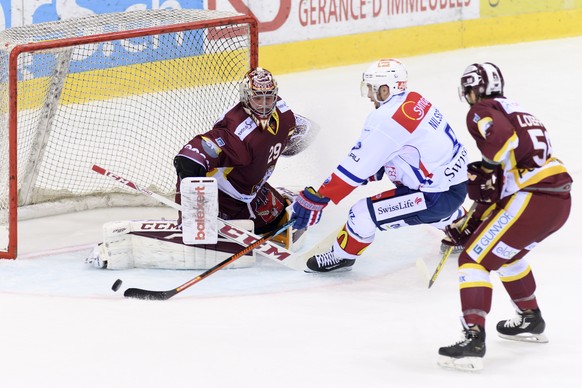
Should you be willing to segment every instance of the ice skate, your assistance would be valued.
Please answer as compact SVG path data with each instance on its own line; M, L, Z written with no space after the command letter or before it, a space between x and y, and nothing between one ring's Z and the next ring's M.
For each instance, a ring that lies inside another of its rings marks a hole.
M334 252L332 247L330 250L321 254L317 254L308 259L306 263L307 267L305 271L310 273L321 272L331 272L329 271L340 272L347 271L351 270L355 262L355 259L344 259L335 257Z
M497 327L498 335L502 338L510 340L529 342L547 343L549 338L544 334L545 326L545 322L542 317L539 309L527 312L517 311L517 316L511 319L505 320L498 322Z
M485 330L476 326L466 327L463 331L463 339L455 344L448 346L439 348L439 355L438 364L443 367L448 368L452 368L467 371L477 371L483 368L482 360L486 352L485 335Z

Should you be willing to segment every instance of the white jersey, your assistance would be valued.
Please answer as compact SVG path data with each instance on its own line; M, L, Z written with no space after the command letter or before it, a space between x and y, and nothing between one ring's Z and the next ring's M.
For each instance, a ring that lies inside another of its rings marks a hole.
M336 203L377 172L383 167L390 180L397 186L404 186L425 192L442 192L467 180L467 150L457 139L453 130L440 111L426 99L416 92L406 92L392 97L385 103L370 113L365 122L361 135L347 157L343 159L332 175L322 186L320 193L330 198Z

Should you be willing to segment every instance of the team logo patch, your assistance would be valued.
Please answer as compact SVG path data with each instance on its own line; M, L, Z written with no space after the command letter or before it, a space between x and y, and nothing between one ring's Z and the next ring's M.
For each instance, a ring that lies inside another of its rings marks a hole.
M246 119L240 124L239 125L235 131L235 135L241 139L242 140L244 140L253 130L257 128L257 125L250 116Z
M506 212L502 212L492 221L488 223L488 228L480 233L479 237L475 240L468 253L473 260L477 260L481 254L490 249L496 243L499 238L499 235L505 232L513 222L513 216Z
M421 192L417 192L406 195L388 198L373 202L372 205L377 222L381 224L386 223L382 221L388 221L397 217L401 217L424 210L427 208L424 196Z
M494 247L492 250L492 253L499 257L503 259L508 260L512 259L514 256L520 252L520 250L512 247L506 244L502 241L499 241Z
M222 150L208 138L204 137L202 137L203 141L202 142L202 148L205 153L212 158L217 158L219 154Z
M399 107L393 115L392 118L409 132L412 133L418 127L420 123L426 116L432 105L431 103L419 94L415 92L408 93L408 95L405 102Z
M477 126L480 133L483 138L486 138L490 133L490 128L492 127L493 123L493 119L490 117L485 117L477 122Z

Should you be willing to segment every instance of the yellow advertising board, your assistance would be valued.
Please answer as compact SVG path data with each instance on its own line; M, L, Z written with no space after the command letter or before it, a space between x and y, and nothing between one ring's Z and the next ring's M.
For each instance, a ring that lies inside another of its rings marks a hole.
M284 73L367 62L377 59L378 56L405 57L465 48L571 37L582 35L582 0L430 0L424 1L419 0L419 4L464 4L477 5L478 17L446 22L442 22L399 28L389 28L370 32L336 36L327 38L260 46L260 56L262 65L277 73Z
M582 0L481 0L480 7L480 14L482 18L491 17L518 15L530 13L544 13L580 9L582 8Z

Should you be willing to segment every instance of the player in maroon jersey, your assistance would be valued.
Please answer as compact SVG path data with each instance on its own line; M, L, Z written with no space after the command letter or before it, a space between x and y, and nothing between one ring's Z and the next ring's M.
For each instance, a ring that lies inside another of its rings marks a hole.
M563 226L569 216L571 205L570 191L572 179L563 164L554 156L547 130L542 122L516 102L503 96L504 80L500 69L494 64L488 62L467 67L461 79L460 93L471 106L466 119L467 127L482 155L482 160L469 165L468 196L477 203L475 211L466 222L463 218L445 229L453 244L465 246L458 259L458 266L464 339L456 344L439 349L439 365L464 369L481 368L481 360L485 354L485 321L491 307L492 289L489 272L496 271L517 311L516 318L501 321L496 325L499 336L506 339L534 342L548 342L544 332L545 326L535 294L536 285L533 273L525 257L535 246Z
M267 181L273 172L279 157L295 155L307 147L319 128L307 118L295 114L279 96L277 82L270 72L260 67L247 72L242 81L240 91L240 102L229 108L207 132L196 136L181 149L174 159L178 179L176 201L180 202L179 184L183 178L210 176L216 178L219 190L218 197L219 217L228 220L252 220L256 234L267 233L286 221L287 217L286 207L293 201L294 193L284 189L275 189ZM212 267L240 249L235 243L219 240L217 244L197 245L182 247L182 236L172 226L171 230L164 231L156 230L139 233L127 233L121 236L115 234L107 235L108 244L99 244L85 261L99 268L134 268L205 269ZM299 246L298 240L303 231L290 229L273 239L289 248ZM176 223L181 224L181 216ZM123 230L131 229L124 226Z
M307 133L312 129L310 121L303 117L295 114L278 94L277 82L270 72L260 67L247 73L241 85L241 100L223 114L208 132L196 136L180 150L174 160L179 182L186 177L210 176L216 178L219 190L219 216L224 219L253 219L256 233L265 233L273 229L283 221L287 204L284 197L267 182L273 171L280 156L288 156L296 154L307 145ZM178 192L177 201L181 198Z

